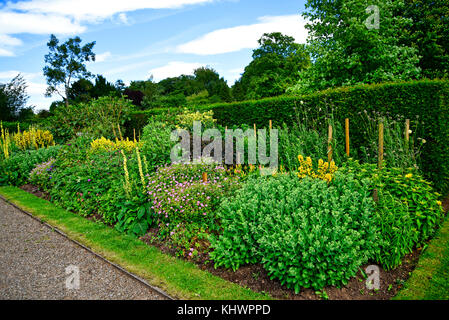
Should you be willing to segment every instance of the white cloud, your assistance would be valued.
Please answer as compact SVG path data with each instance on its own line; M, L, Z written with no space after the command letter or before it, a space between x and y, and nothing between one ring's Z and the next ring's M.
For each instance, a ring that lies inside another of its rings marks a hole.
M128 18L126 14L124 13L120 13L118 16L119 21L123 23L124 24L129 24Z
M14 54L12 50L11 52L11 47L22 45L22 41L19 39L8 35L0 34L0 56L14 56Z
M111 17L116 14L120 13L133 11L141 9L174 9L189 5L208 3L215 0L125 0L79 0L75 1L71 0L32 0L30 1L21 1L14 3L8 3L7 8L42 14L53 14L72 17L79 21L88 21L92 22L105 19Z
M22 45L22 41L20 39L3 34L0 34L0 44L6 46L15 46Z
M2 34L17 34L21 33L42 34L48 34L52 33L63 34L72 34L85 32L86 28L66 17L54 15L27 13L22 13L7 11L0 11L0 29Z
M177 47L176 51L180 53L187 53L201 55L209 55L226 53L239 51L243 49L252 49L258 46L257 40L265 33L278 32L294 37L298 43L306 43L307 31L305 28L306 21L299 15L286 15L284 16L267 16L258 18L259 23L216 30L206 34L201 37L189 42L182 44Z
M195 69L205 65L200 63L192 63L176 61L173 61L164 66L156 68L150 70L149 73L153 75L155 81L159 81L166 78L179 76L183 74L186 75L191 75Z
M95 58L95 62L103 62L109 58L111 57L111 52L108 51L100 54L96 54Z
M12 51L6 49L0 48L0 56L2 56L11 57L15 55Z

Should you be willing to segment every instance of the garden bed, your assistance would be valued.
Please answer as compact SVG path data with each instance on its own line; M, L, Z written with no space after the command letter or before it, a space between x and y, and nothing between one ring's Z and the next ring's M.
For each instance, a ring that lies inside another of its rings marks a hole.
M427 247L427 244L419 248L416 248L409 254L404 257L401 265L392 270L386 270L380 267L380 290L367 290L366 285L366 276L360 270L354 278L350 279L347 285L341 288L333 287L327 287L320 291L316 291L312 289L303 289L297 294L292 290L282 286L279 281L270 279L265 269L260 265L249 265L243 266L235 271L221 267L215 269L213 262L209 260L207 255L201 253L198 258L194 260L181 258L193 262L201 269L221 278L260 293L267 293L272 297L277 299L300 300L315 300L319 299L342 300L388 300L396 296L399 291L403 288L405 283L409 278L417 265L423 248ZM156 247L164 253L172 256L176 256L176 250L155 239L152 235L157 234L158 230L153 228L147 234L138 238L150 246ZM50 200L48 193L40 191L38 187L28 184L21 186L21 189L43 199ZM101 216L96 215L86 218L95 221L100 221L111 227L111 225L104 222ZM448 195L442 203L446 213L449 209L449 196ZM369 263L361 267L361 270L365 270Z

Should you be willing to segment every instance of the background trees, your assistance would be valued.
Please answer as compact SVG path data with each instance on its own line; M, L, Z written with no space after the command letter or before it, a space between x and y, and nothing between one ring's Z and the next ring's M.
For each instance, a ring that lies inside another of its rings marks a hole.
M33 107L25 107L29 97L27 93L26 94L27 85L25 80L21 74L16 75L9 83L4 84L0 84L0 120L7 121L11 121L19 119L23 119L33 115Z
M304 45L295 43L294 38L277 32L275 33L266 33L258 40L260 47L253 51L253 60L246 68L240 80L236 82L233 88L234 97L236 100L251 99L255 99L280 95L284 93L286 89L296 83L299 79L299 72L308 68L311 63L309 54Z
M95 55L92 50L95 44L95 41L81 46L81 39L78 37L71 38L59 46L59 40L53 35L51 35L50 40L47 44L49 52L45 57L45 61L46 65L43 70L45 76L47 80L48 87L46 93L47 97L56 93L62 98L67 106L69 105L69 100L70 90L74 81L82 78L87 79L93 76L87 69L85 63L89 61L95 61Z
M333 1L327 0L317 1L308 0L306 4L307 11L303 14L310 22L307 26L309 33L308 43L314 62L310 69L302 73L301 79L295 89L301 91L310 91L319 90L331 87L351 85L362 83L374 83L398 80L407 80L419 78L421 71L418 65L419 57L417 48L400 42L404 32L412 25L411 19L396 14L404 10L404 1L373 1L369 3L363 0ZM367 9L368 5L377 5L379 9L379 24L377 29L373 24L369 28L366 23L369 19L375 12Z

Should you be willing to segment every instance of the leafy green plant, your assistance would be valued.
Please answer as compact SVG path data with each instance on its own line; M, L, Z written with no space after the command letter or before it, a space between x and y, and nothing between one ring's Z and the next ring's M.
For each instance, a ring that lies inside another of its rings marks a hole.
M444 216L444 212L439 200L440 194L434 192L431 183L425 180L416 169L412 168L407 169L384 167L379 171L374 164L361 164L357 161L350 160L339 170L345 174L354 174L360 179L369 179L374 194L377 199L376 208L376 217L375 222L381 233L380 249L374 258L386 269L392 269L401 264L402 258L416 247L423 245L426 240L433 236L440 225Z
M20 186L29 182L29 176L32 169L38 164L47 161L51 158L55 158L60 150L60 146L53 146L46 148L41 148L37 150L33 150L19 151L15 152L7 159L0 161L0 185L6 185L8 184L16 186Z
M29 179L31 184L38 186L43 190L48 190L51 184L52 174L54 168L55 158L51 158L47 161L37 165L30 173L30 177Z
M235 197L224 200L217 213L223 230L221 235L211 237L211 244L214 249L210 255L216 266L230 267L235 270L245 263L262 263L272 279L277 278L283 284L297 292L303 287L310 287L320 289L327 285L342 285L357 273L359 267L375 254L378 233L373 223L374 215L374 203L371 198L368 182L356 180L353 175L344 175L337 172L331 185L321 180L308 178L298 179L295 175L283 174L270 178L264 177L248 180L243 188L237 191Z

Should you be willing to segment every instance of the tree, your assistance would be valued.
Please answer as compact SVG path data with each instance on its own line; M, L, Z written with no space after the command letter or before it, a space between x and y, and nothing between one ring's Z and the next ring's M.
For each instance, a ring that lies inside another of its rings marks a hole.
M9 83L5 84L0 84L0 108L1 120L9 121L14 120L20 118L21 110L26 108L26 104L29 98L26 92L27 86L26 82L22 75L18 74L17 76L12 79ZM23 115L28 114L29 116L29 112L25 113L22 113Z
M231 96L230 89L227 84L223 77L220 78L219 74L213 69L209 67L201 67L194 70L195 79L202 90L194 93L194 94L198 94L203 90L207 90L210 99L218 101L224 101L228 102L231 101Z
M258 41L260 47L253 51L253 60L246 68L240 80L235 83L233 90L235 93L234 98L243 97L247 99L256 99L266 97L276 96L284 93L286 89L296 83L299 79L299 72L306 69L310 66L310 57L304 45L295 43L295 38L277 32L273 33L265 33Z
M306 4L306 10L302 15L311 22L306 26L309 31L308 43L314 62L311 68L301 74L301 78L294 90L301 91L319 90L331 87L368 83L377 83L387 81L418 79L420 74L418 50L411 46L407 46L400 43L403 34L412 24L412 20L397 14L404 10L404 0L375 0L371 1L361 0L308 0ZM378 16L379 24L375 23Z
M56 93L63 98L67 107L69 103L69 92L73 82L77 79L83 78L87 79L92 77L92 75L87 69L85 63L91 61L95 61L95 55L92 50L95 44L95 41L81 46L81 39L78 37L68 39L65 43L59 45L59 40L52 34L48 43L49 53L45 57L45 61L46 65L43 70L45 76L47 80L48 88L47 86L46 96L51 96Z
M449 8L447 0L405 0L405 10L397 13L413 21L411 25L407 30L404 30L400 43L407 46L411 46L418 49L418 55L420 56L419 65L422 71L422 76L429 78L441 78L449 76Z

